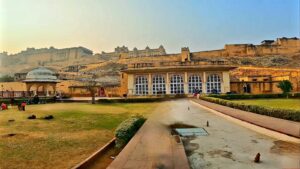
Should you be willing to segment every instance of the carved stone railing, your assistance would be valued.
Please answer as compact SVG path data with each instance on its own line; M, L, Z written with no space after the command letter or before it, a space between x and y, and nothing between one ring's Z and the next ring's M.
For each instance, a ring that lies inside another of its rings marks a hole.
M146 63L136 63L130 64L129 63L128 68L145 68L158 67L162 67L183 66L192 66L209 65L228 65L228 62L226 61L194 61L190 62L168 62Z

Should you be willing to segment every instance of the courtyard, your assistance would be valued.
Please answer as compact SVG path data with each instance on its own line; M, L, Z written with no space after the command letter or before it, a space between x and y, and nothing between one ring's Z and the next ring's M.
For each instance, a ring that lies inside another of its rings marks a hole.
M70 168L89 156L97 149L101 147L114 137L114 129L124 120L132 115L141 114L146 116L153 111L158 103L128 104L98 104L94 105L85 103L57 103L53 104L28 105L25 112L18 111L16 106L6 111L0 111L0 169L12 169L29 168L33 169L60 168ZM47 120L41 119L47 115L54 115L54 120ZM30 120L26 118L33 114L36 115L38 119Z
M149 117L145 124L109 167L109 169L130 168L134 169L143 168L148 168L144 166L163 166L166 168L181 168L177 165L184 165L185 161L178 153L178 148L172 144L173 139L169 126L175 123L180 123L197 127L203 128L208 132L208 136L200 136L183 139L185 150L189 165L193 169L228 168L259 169L290 168L299 168L300 150L300 140L291 138L281 135L274 137L268 136L270 131L248 124L251 127L246 127L240 122L236 122L227 118L223 115L217 114L210 111L195 103L188 99L178 99L180 100L169 101L161 103ZM254 158L257 153L261 153L261 163L253 163ZM207 121L209 121L209 127L206 126ZM262 129L262 133L257 131Z

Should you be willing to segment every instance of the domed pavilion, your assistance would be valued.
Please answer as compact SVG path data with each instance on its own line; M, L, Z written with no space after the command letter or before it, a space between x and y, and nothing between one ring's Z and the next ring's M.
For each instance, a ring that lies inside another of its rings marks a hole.
M46 96L52 96L56 94L56 84L60 82L59 81L55 73L52 71L44 67L39 67L35 69L34 69L27 73L26 78L23 82L27 84L26 85L27 92L33 93L33 95Z

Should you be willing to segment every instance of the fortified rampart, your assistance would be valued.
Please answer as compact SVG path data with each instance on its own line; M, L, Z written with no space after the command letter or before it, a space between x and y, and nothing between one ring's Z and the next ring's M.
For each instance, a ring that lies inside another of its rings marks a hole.
M21 51L20 53L8 55L6 52L0 53L2 61L2 66L6 66L17 65L27 64L33 66L43 65L51 63L62 62L74 61L79 60L86 56L92 56L93 52L90 50L86 48L82 47L78 47L59 49L53 48L55 47L52 47L48 48L44 48L38 49L32 48L28 48L24 51Z
M224 49L208 51L194 52L193 55L194 58L205 57L236 56L255 56L276 55L280 55L289 54L300 53L300 40L297 38L288 38L282 37L284 38L277 38L277 40L276 41L272 40L264 40L260 45L246 44L225 44Z

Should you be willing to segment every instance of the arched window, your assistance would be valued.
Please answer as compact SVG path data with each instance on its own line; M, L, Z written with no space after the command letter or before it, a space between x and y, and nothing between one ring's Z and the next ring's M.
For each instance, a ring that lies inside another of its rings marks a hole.
M221 80L219 76L220 75L214 74L212 74L208 76L207 79L207 93L220 93L221 91Z
M198 75L191 75L189 78L189 84L188 82L189 89L189 93L202 93L202 84L201 77Z
M170 85L170 93L173 94L184 94L184 86L183 79L181 75L173 75L171 76Z
M147 95L148 93L148 81L146 76L137 76L135 79L135 94L138 95Z
M154 77L153 75L152 83L152 87L153 93L154 95L161 94L166 94L165 78L161 75L155 75Z

